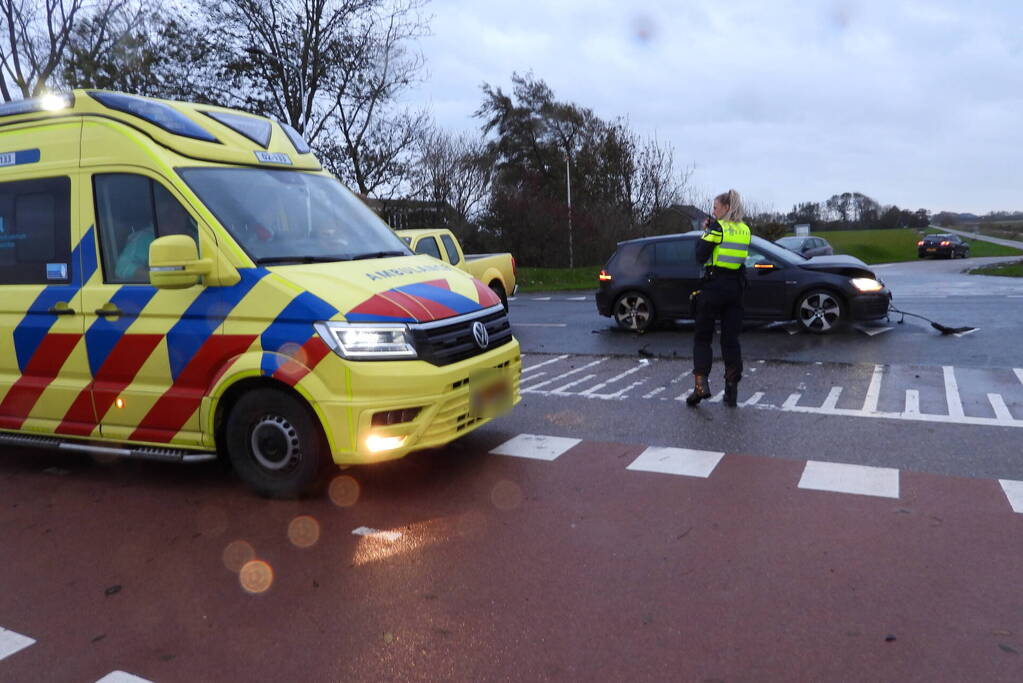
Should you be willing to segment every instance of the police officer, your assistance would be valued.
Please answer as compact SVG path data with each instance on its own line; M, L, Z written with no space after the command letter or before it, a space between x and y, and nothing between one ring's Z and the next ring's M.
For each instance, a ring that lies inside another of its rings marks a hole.
M698 262L705 264L701 287L691 297L695 321L694 344L694 390L685 401L693 408L702 400L711 396L708 379L713 357L711 348L716 320L721 320L721 350L725 368L724 404L733 407L737 406L737 388L743 370L739 338L743 317L742 297L745 286L745 266L750 240L750 229L743 221L744 215L740 196L734 189L714 198L713 217L708 217L703 234L697 242L695 253Z

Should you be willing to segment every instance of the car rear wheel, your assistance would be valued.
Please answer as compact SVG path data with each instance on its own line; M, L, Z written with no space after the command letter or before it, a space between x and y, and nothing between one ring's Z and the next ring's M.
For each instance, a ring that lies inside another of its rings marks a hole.
M844 304L838 296L826 290L811 290L800 297L796 306L796 317L803 330L818 334L827 334L833 332L845 318Z
M652 303L646 295L639 292L627 292L619 297L613 306L613 316L617 324L624 329L637 332L643 332L650 328L655 320L655 311Z
M296 398L280 390L266 388L251 391L242 396L230 411L225 431L225 446L232 465L242 480L262 496L274 498L296 498L311 491L319 482L330 459L326 441L310 410Z

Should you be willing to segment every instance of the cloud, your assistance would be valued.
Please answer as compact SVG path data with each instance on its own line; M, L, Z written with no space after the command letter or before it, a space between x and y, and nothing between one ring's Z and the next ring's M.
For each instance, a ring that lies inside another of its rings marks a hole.
M433 35L422 44L431 77L414 95L416 102L427 102L440 124L455 131L479 128L471 114L481 103L480 85L485 82L508 89L512 72L531 72L548 83L559 98L587 106L604 118L626 117L638 132L672 142L679 160L696 164L695 182L710 192L732 186L765 203L784 210L797 201L822 200L836 192L857 190L902 207L978 211L1023 208L1018 195L1023 179L1017 154L1023 147L1023 128L1018 123L1023 103L1023 41L1019 34L1023 3L987 2L983 11L949 0L781 2L621 2L575 0L478 3L467 0L437 0L431 4Z

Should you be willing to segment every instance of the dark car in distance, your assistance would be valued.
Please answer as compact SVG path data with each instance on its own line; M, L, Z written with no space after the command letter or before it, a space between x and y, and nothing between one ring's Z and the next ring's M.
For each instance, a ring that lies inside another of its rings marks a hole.
M783 247L808 258L816 256L833 255L834 253L833 247L827 241L820 237L804 236L788 236L776 240L775 243Z
M951 234L937 234L926 236L917 243L918 249L918 258L925 258L931 256L949 258L967 258L970 253L970 246L957 235Z
M763 321L796 320L805 331L828 334L845 321L868 321L884 318L888 312L891 293L862 261L850 256L824 256L807 259L760 237L753 237L745 266L748 284L744 299L745 319ZM600 272L596 304L600 315L613 318L620 327L635 331L645 331L661 320L691 319L690 293L700 288L702 266L695 260L695 244L701 232L643 238L622 242Z

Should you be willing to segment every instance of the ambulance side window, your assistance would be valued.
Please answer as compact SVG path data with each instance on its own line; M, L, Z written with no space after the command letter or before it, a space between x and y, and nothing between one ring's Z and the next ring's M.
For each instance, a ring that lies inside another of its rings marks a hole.
M0 284L56 284L69 282L72 267L70 229L70 180L67 176L0 183Z
M156 237L178 234L184 234L198 240L196 223L182 206L163 186L147 177L133 174L102 174L93 177L96 213L105 282L147 284L149 280L148 269L149 246Z

